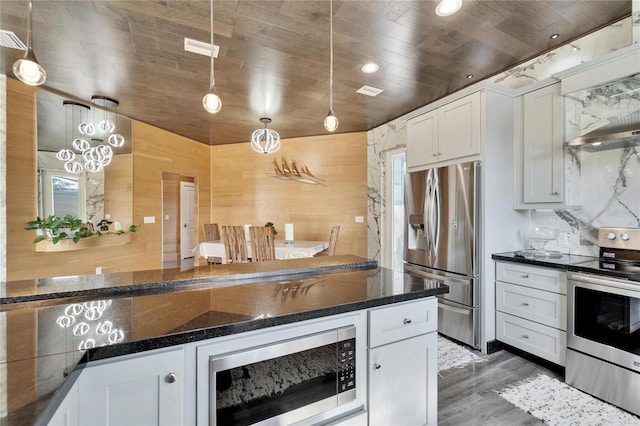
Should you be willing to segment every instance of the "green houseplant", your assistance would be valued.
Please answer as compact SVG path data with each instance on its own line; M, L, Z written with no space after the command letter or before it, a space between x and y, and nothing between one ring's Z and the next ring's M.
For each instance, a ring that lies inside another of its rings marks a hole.
M273 234L274 236L278 234L278 233L273 223L272 222L268 222L264 225L272 228Z
M104 232L102 228L94 233L92 224L88 223L83 223L81 219L75 217L67 213L63 218L53 215L43 219L39 217L32 221L27 222L25 229L39 231L37 236L33 242L35 244L46 239L50 239L55 244L64 239L73 239L74 243L78 242L83 238L87 238L95 235L98 236L110 234L124 234L125 230L121 230L114 232ZM137 232L137 225L130 225L129 232Z

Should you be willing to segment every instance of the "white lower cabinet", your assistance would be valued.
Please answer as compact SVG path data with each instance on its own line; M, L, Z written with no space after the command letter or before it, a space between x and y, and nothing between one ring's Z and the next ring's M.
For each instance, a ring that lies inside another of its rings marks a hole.
M566 286L566 272L554 269L508 262L496 262L496 333L497 340L557 364L564 366L566 355L567 305Z
M435 298L415 301L369 310L369 340L370 346L368 356L369 397L369 425L414 425L437 424L437 302Z
M146 352L114 361L101 363L94 366L90 365L83 370L79 380L79 425L179 425L183 423L184 365L184 357L182 347L172 350L156 352Z
M76 382L67 393L64 399L57 408L55 412L52 416L48 424L54 426L74 426L79 425L79 421L78 417L79 411L79 406L78 383Z

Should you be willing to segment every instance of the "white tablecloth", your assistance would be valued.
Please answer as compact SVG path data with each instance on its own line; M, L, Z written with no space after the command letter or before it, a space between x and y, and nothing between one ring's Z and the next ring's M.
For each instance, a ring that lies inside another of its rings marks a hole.
M274 246L276 259L287 259L313 257L317 253L328 248L328 242L320 241L306 241L302 240L296 241L292 244L285 244L284 240L275 240ZM224 264L225 258L225 252L223 240L216 240L198 244L197 249L200 256L205 258L212 257L222 258ZM247 241L247 255L251 259L251 244Z

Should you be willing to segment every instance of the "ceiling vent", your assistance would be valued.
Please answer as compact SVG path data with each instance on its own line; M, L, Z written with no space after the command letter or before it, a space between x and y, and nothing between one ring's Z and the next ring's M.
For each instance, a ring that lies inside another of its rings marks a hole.
M17 35L11 31L4 30L0 30L0 45L4 47L14 48L12 49L26 50L27 47Z
M184 37L184 50L190 52L210 57L211 55L211 44ZM219 46L214 45L214 58L218 58Z
M365 85L356 91L358 93L369 96L374 97L383 92L383 91L384 90L373 87Z

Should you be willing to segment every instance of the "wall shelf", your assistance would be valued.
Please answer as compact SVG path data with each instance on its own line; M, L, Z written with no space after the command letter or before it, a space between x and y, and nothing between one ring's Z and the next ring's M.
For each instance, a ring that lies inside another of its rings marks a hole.
M71 239L60 240L56 245L50 240L44 240L39 242L34 245L34 251L39 252L60 252L87 249L87 248L112 246L128 244L132 241L132 233L125 233L123 234L104 234L100 236L95 235L87 238L83 238L76 243Z

